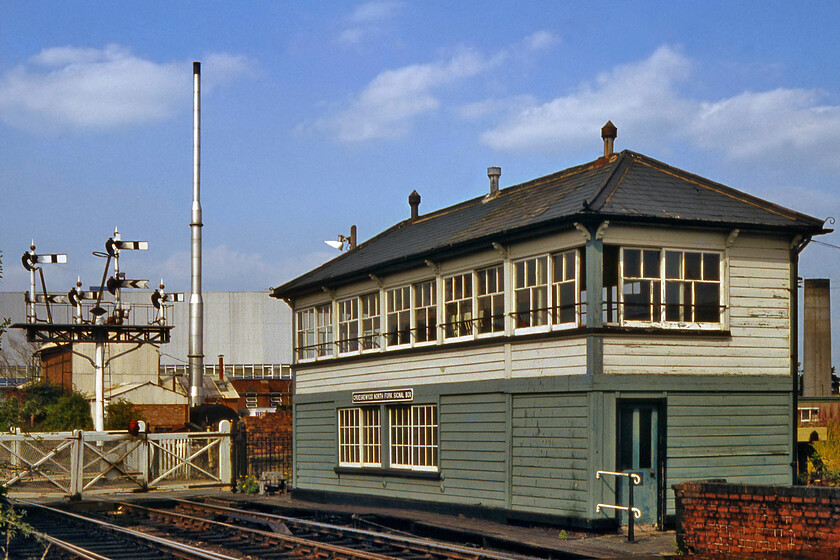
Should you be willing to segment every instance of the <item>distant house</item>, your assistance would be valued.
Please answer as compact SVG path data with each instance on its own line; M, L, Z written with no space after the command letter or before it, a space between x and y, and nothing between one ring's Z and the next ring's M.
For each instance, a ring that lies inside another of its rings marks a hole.
M273 290L272 296L288 301L295 316L295 489L303 496L423 503L424 507L475 508L511 519L544 519L591 527L613 525L617 513L598 504L626 504L627 479L597 474L598 470L640 474L643 485L634 490L644 521L661 522L674 511L672 485L688 479L724 478L731 481L790 484L796 437L793 424L796 353L796 286L798 254L811 237L825 232L823 222L630 151L613 153L614 126L604 126L605 154L594 161L500 190L498 168L489 168L490 188L485 195L425 215L419 212L420 197L412 192L410 217L327 263Z

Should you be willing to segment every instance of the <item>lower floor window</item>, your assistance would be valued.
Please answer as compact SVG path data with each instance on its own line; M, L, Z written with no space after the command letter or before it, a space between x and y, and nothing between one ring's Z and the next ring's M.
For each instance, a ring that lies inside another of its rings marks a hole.
M390 460L392 468L402 468L416 470L433 471L438 469L438 447L437 434L438 428L435 405L392 406L389 410L390 434Z
M397 405L386 407L388 426L383 426L380 417L380 407L366 407L338 409L338 450L339 466L352 467L382 467L382 432L387 429L388 441L388 459L390 468L421 471L438 471L438 429L436 405Z
M338 414L338 436L339 466L381 466L380 435L381 427L379 407L366 407L362 408L339 409Z

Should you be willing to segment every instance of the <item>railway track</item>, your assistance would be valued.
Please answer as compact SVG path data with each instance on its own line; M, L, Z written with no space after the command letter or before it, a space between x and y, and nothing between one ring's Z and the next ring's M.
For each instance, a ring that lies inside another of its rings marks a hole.
M31 539L18 539L10 548L10 560L40 558L48 544L47 558L78 558L86 560L235 560L235 557L200 549L184 543L105 522L94 518L47 506L20 501L19 505L24 505L29 514L25 520L44 543L39 545Z
M525 557L436 542L411 536L389 534L213 504L184 500L169 500L160 507L150 507L131 503L111 502L110 507L83 514L29 503L31 523L37 530L74 548L57 557L123 560L165 559L170 558L216 560L247 558L277 560L313 559L338 560L521 560ZM91 556L83 556L81 550L90 552Z

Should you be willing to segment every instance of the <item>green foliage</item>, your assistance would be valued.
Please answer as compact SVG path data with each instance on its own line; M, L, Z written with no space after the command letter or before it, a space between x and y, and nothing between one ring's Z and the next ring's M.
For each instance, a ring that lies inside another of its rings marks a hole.
M237 482L236 487L238 491L247 494L256 494L259 490L259 483L255 477L251 475L247 475L245 476L240 476Z
M136 409L132 402L121 399L111 403L105 408L105 430L126 430L130 420L146 420L140 411Z
M33 431L68 431L76 429L92 429L93 425L89 403L84 395L76 391L67 393L63 388L40 381L25 387L22 405L14 398L8 398L0 404L0 430L6 431L14 427L21 427Z
M37 426L40 431L68 431L76 429L89 430L93 428L89 402L81 393L74 392L60 396L55 403L48 405L46 409L47 413L46 418Z
M9 396L0 403L0 431L7 432L11 430L12 428L20 426L22 422L21 415L21 407L18 399L12 396Z
M5 546L0 545L7 560L9 557L11 540L18 534L25 536L29 536L33 531L32 527L23 521L26 512L18 512L9 504L4 504L0 509L0 528L5 534Z
M36 426L46 419L50 406L56 404L60 398L67 393L62 387L52 385L45 380L41 380L27 386L24 390L24 400L21 415L24 419L33 421Z
M808 464L809 470L821 479L825 483L832 486L840 486L840 418L834 417L829 419L826 425L827 429L827 437L825 441L816 441L812 444L816 454L809 458Z

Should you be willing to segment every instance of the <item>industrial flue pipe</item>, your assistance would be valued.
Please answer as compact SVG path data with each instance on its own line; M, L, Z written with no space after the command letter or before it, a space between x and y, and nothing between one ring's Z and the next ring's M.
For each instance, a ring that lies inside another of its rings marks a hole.
M193 197L191 215L191 289L189 307L189 345L188 354L190 377L190 405L194 407L204 404L203 385L204 355L203 350L203 307L201 282L202 262L202 243L201 239L202 217L200 201L200 62L193 62L193 139L194 151L193 178Z

